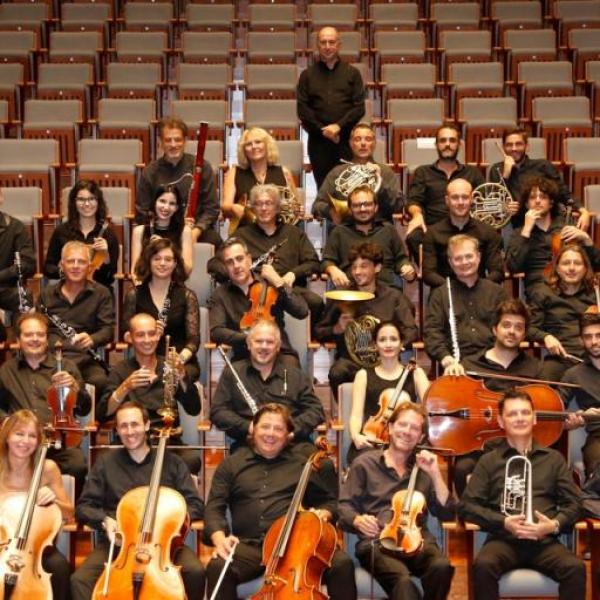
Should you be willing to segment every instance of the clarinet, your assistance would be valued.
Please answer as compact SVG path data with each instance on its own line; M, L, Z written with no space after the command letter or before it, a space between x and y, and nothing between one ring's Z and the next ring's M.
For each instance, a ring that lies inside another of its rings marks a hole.
M263 254L256 258L256 260L252 263L251 268L252 271L255 271L264 264L270 262L273 258L277 250L281 247L287 242L287 237L284 240L272 246Z
M157 322L161 323L164 332L166 330L168 315L170 309L171 303L170 294L172 283L171 283L168 290L162 307L158 313L157 318Z
M252 415L254 415L258 412L258 408L256 402L250 394L237 373L234 368L230 360L225 352L220 345L218 349L223 357L227 365L233 374L236 381L236 384L238 389L251 410Z
M74 328L68 324L59 317L50 313L45 305L41 304L40 306L41 310L57 328L59 332L65 339L71 343L73 339L77 334ZM109 371L108 365L97 351L92 348L89 348L85 350L92 358L98 362L103 369L107 372Z
M21 259L19 251L15 251L14 256L15 254L14 262L17 272L17 285L19 300L19 305L18 309L20 314L31 312L32 308L28 302L27 295L23 282Z
M452 345L453 349L453 354L454 358L458 363L460 360L460 350L458 342L457 326L456 321L456 317L454 309L452 294L451 281L450 277L447 277L446 282L447 282L447 286L449 301L449 321Z

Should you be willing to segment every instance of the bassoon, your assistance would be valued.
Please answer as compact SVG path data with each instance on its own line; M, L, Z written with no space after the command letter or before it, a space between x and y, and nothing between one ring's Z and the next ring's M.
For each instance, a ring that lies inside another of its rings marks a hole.
M187 218L195 219L196 212L199 200L199 196L201 187L202 172L204 164L204 157L208 132L208 122L200 122L197 137L198 141L194 167L192 175L193 179L189 190L186 215Z

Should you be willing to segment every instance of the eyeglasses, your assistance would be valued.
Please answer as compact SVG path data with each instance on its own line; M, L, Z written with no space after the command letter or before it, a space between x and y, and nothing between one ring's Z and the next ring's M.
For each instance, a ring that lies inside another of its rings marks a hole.
M271 201L258 201L253 203L253 206L257 208L271 208L275 206L275 202Z
M93 203L97 202L98 200L95 196L92 196L88 197L76 197L76 203L80 204Z

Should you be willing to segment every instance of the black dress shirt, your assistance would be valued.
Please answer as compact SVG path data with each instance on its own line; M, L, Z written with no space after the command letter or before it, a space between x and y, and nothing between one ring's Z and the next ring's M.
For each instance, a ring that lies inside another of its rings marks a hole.
M410 469L401 477L394 467L386 465L384 450L373 450L357 457L351 465L347 479L342 485L339 504L340 524L343 529L357 534L361 539L365 539L364 535L354 527L353 523L356 516L367 514L375 516L382 527L390 521L392 516L392 499L395 493L408 488ZM426 502L426 509L419 518L419 525L426 530L426 519L427 511L442 520L454 520L456 505L454 498L450 494L444 505L439 502L431 478L424 471L418 470L415 489L424 495Z
M258 545L262 542L271 524L288 510L306 461L306 456L287 447L275 458L267 459L249 447L244 447L222 461L214 474L205 513L204 537L209 542L212 534L218 531L235 535L243 542ZM331 462L326 459L319 470L311 473L302 506L329 510L335 518L337 514L337 497L338 487L337 476ZM227 508L231 513L231 527L227 516Z
M152 162L145 167L139 180L136 197L136 223L146 223L148 216L148 211L158 187L178 180L186 173L193 174L195 167L195 156L185 153L175 166L163 157ZM199 197L195 217L195 226L205 230L213 226L219 216L219 205L213 169L209 161L205 160L202 170ZM181 197L187 202L189 191L192 181L192 177L184 177L176 185Z
M479 460L463 494L459 508L459 513L462 519L476 524L495 537L508 538L513 537L504 527L505 516L500 510L505 482L505 468L507 460L519 453L503 439L497 448L483 455ZM572 527L581 513L580 492L575 485L571 474L561 454L555 450L540 446L534 440L531 452L527 456L532 465L532 480L533 510L541 512L548 518L558 520L561 530L565 531ZM539 542L543 544L545 540L554 540L555 536L548 536Z
M54 231L49 243L44 266L44 275L51 279L56 279L60 278L59 266L63 246L70 241L80 241L91 246L95 238L99 236L102 226L99 222L85 237L81 230L72 228L68 223L61 223ZM95 281L107 287L112 286L117 268L119 256L119 243L110 226L103 232L102 237L106 240L108 245L109 263L103 264L95 271L94 276Z
M14 263L16 251L20 252L22 276L25 280L36 272L36 259L33 247L32 241L27 230L21 221L5 213L0 212L0 285L7 286L16 286L17 278L17 269Z
M156 455L156 449L151 449L141 463L136 462L124 447L110 450L98 456L89 474L81 495L76 505L76 519L80 524L89 526L103 534L102 523L106 516L116 519L116 510L120 501L126 493L136 487L149 486ZM203 519L204 514L204 503L200 498L189 471L182 459L167 449L161 474L160 485L178 491L185 499L191 520Z
M582 364L575 365L567 370L562 377L562 382L576 384L580 386L579 388L560 387L559 390L566 407L570 401L575 400L579 409L583 410L600 407L600 372L592 363L588 355L586 355ZM597 435L600 430L600 421L591 421L586 424L586 431L593 432Z
M130 390L124 400L135 400L148 410L151 424L160 426L163 422L161 416L156 412L163 406L164 396L164 389L162 378L164 362L163 358L158 358L157 366L155 371L158 376L151 385ZM133 357L122 361L111 367L106 386L102 396L96 407L96 416L99 421L104 421L111 417L107 413L109 400L113 392L135 371L141 368L137 360ZM186 412L192 415L197 415L200 411L200 401L197 387L185 375L184 380L185 390L180 383L175 394L175 399L182 404Z
M240 322L243 315L251 307L251 301L241 288L235 284L228 282L217 287L209 300L209 315L211 340L219 344L226 344L232 347L234 361L248 357L248 351L246 345L246 334L240 330ZM298 319L304 319L308 314L308 307L304 298L292 291L287 293L283 288L279 292L278 299L272 309L272 313L281 331L282 341L282 350L288 354L296 354L291 347L285 328L284 319L284 311Z
M18 357L7 360L0 368L0 417L4 417L20 409L29 409L35 412L41 423L50 423L51 415L47 400L47 393L51 383L51 379L56 371L56 361L53 355L48 354L37 369L33 369L24 359ZM91 408L91 400L87 392L79 370L73 362L68 359L63 359L63 369L74 377L79 385L75 413L82 416L87 415Z
M324 421L325 417L321 403L314 393L310 379L300 368L285 368L281 361L277 360L270 375L264 381L258 370L253 367L249 359L244 359L233 364L237 373L258 407L271 402L287 406L290 410L294 424L294 441L306 441L318 425ZM227 366L223 371L211 404L210 418L212 423L239 442L243 442L248 434L249 427L252 417L251 409L236 385L236 380Z
M478 240L481 259L479 275L500 284L504 279L504 264L502 254L502 239L499 233L492 227L475 219L470 218L462 229L453 224L448 215L436 223L428 227L424 237L423 248L423 279L426 284L432 287L436 287L445 283L445 278L452 275L447 256L447 249L448 241L453 235L462 234L472 236Z
M433 164L419 166L415 171L413 179L408 192L408 207L415 206L421 208L427 226L437 222L448 214L447 208L444 201L447 186L451 181L458 178L467 180L472 185L473 189L485 182L484 178L480 171L475 167L458 163L456 168L448 178L446 172L438 168L437 161Z
M335 266L343 270L349 278L351 267L349 260L350 251L354 245L367 242L375 243L381 246L384 254L383 265L378 277L380 281L389 284L393 283L394 273L399 273L403 265L410 264L405 246L393 224L389 223L375 222L367 233L358 230L351 219L349 222L338 225L332 229L327 238L326 246L323 250L323 259L321 263L321 269L324 273L329 266Z
M371 315L382 321L391 321L398 326L403 345L408 346L418 338L418 331L415 321L415 309L413 303L399 290L381 282L377 282L374 299L357 303L355 316ZM327 301L324 316L315 328L315 334L318 341L323 342L336 342L336 358L350 358L345 342L343 333L336 336L333 330L339 319L341 312L338 303L331 301Z
M478 279L474 286L470 288L460 281L452 279L452 293L458 341L461 357L467 357L485 348L489 348L494 342L492 330L496 315L496 309L499 303L507 299L508 295L502 286L487 279ZM449 302L447 285L443 285L432 290L427 309L423 335L426 351L433 360L441 361L445 356L453 355L449 319Z

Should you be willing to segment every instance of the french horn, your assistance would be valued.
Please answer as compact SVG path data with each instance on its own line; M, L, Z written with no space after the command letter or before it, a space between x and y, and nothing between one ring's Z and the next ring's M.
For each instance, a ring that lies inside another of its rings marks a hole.
M500 183L487 182L480 185L475 188L472 195L473 201L471 209L471 216L476 219L491 226L495 229L500 229L508 223L511 217L509 210L509 203L513 200L510 192L506 186Z

